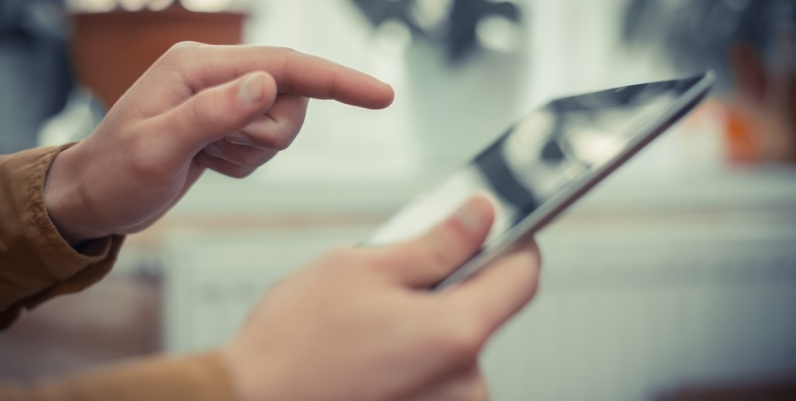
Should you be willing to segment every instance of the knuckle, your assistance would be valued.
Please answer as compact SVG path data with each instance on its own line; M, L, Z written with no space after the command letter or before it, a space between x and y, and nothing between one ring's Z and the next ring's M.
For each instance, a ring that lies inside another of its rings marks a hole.
M197 68L196 63L192 62L196 58L195 53L197 49L204 45L198 42L186 41L182 41L171 46L155 63L159 68L164 68L171 71L178 71L184 77L188 75Z
M244 128L242 132L248 135L253 141L256 146L265 149L280 151L287 149L293 142L299 133L304 119L291 116L275 116L266 115L263 119L259 120L255 123Z
M242 160L242 164L252 169L256 169L264 164L274 156L274 152L270 150L265 150L252 148L248 148L249 154Z
M228 156L228 160L241 167L249 170L253 171L261 165L260 158L255 155L245 153L245 152L235 151L239 149L233 149L231 157Z
M261 163L257 160L250 158L244 158L246 159L240 161L240 164L244 167L251 170L252 172L257 169L256 168L260 167Z
M269 147L275 150L281 151L287 149L291 145L293 141L293 136L291 132L287 134L283 134L277 135L269 141Z
M170 47L166 54L173 56L184 55L185 53L189 53L203 46L203 44L198 42L192 41L182 41L175 44Z
M476 359L481 348L482 340L475 330L461 329L455 331L447 338L446 347L452 361L456 363L464 363L472 361Z
M241 168L236 170L233 176L234 178L241 179L245 178L251 175L254 171L254 169L245 168Z
M291 54L298 53L294 48L285 46L276 46L278 47L274 47L274 49L280 52Z
M252 169L240 166L230 166L219 172L223 174L233 178L242 179L247 177L252 174L254 170Z

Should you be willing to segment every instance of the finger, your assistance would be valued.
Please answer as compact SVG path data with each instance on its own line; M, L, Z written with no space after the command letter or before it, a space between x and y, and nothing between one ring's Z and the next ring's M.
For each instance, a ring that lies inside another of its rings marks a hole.
M269 111L241 130L241 132L235 133L228 137L227 141L233 144L252 146L267 149L284 150L292 143L304 123L308 105L308 98L292 95L279 95L276 101Z
M458 315L469 323L477 327L481 338L486 338L530 301L537 290L540 261L539 251L534 241L532 241L526 245L499 259L470 279L449 290L447 294L447 301L453 315Z
M156 118L156 122L164 131L165 140L174 160L181 161L193 156L208 144L240 130L272 107L276 97L276 84L271 76L262 72L250 74L228 83L202 91L174 109Z
M272 149L262 149L249 146L235 145L224 140L220 140L206 146L203 151L212 156L229 162L236 165L254 170L273 158L279 151Z
M257 46L216 46L195 44L181 47L175 56L180 58L181 71L188 85L195 91L221 84L255 71L265 71L272 75L277 83L279 92L320 99L333 99L347 104L376 109L386 107L393 102L394 92L390 86L370 76L327 60L298 52L291 49Z
M255 168L241 166L219 158L212 156L205 152L200 152L195 156L194 160L196 164L224 175L234 178L245 178L255 171Z
M476 367L464 374L460 375L436 385L414 396L407 398L406 401L485 401L489 399L489 392L487 384L479 370Z
M452 216L432 229L426 234L418 238L388 247L375 250L379 260L374 264L385 269L402 284L415 287L426 287L438 283L454 271L477 252L488 234L494 218L494 212L490 201L484 197L478 196L469 200Z

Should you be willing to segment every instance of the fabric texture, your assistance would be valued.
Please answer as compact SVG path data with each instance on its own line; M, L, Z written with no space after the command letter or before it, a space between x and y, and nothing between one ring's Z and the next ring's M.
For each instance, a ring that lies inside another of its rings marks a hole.
M53 297L82 290L103 278L113 266L123 241L123 236L113 236L89 242L76 249L69 245L61 236L48 215L43 200L44 185L47 172L53 160L68 145L62 147L40 148L0 157L0 231L0 328L5 328L13 322L23 309L30 309Z

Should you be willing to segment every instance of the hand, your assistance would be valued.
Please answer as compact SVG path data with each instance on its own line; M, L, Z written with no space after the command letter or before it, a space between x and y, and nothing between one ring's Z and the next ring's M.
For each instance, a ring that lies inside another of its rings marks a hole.
M472 256L484 241L494 218L491 204L485 198L474 198L452 217L421 238L389 247L345 249L329 253L272 289L250 317L242 330L222 352L242 401L276 400L331 401L487 400L487 387L477 365L478 354L493 332L527 303L535 293L540 260L535 244L531 243L502 258L469 280L436 293L427 291L428 287L439 282Z
M192 43L182 43L173 47L152 66L113 107L98 128L90 137L59 155L50 169L45 187L44 201L51 218L63 236L73 245L88 239L137 232L154 223L179 200L207 168L232 177L245 177L291 143L303 123L309 98L332 99L366 108L384 108L393 100L393 89L371 77L328 61L287 49L249 46L215 46Z

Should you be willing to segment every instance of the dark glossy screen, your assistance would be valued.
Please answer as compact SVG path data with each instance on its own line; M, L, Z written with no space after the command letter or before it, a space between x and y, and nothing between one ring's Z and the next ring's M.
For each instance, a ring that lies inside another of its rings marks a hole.
M632 144L650 133L646 126L669 113L676 100L703 78L699 76L693 78L629 86L556 100L533 112L507 131L504 135L436 189L420 195L397 214L375 234L369 243L386 244L413 237L424 232L450 214L467 199L478 192L491 198L496 207L497 217L487 244L530 214L556 194L578 184L580 179L613 161Z

